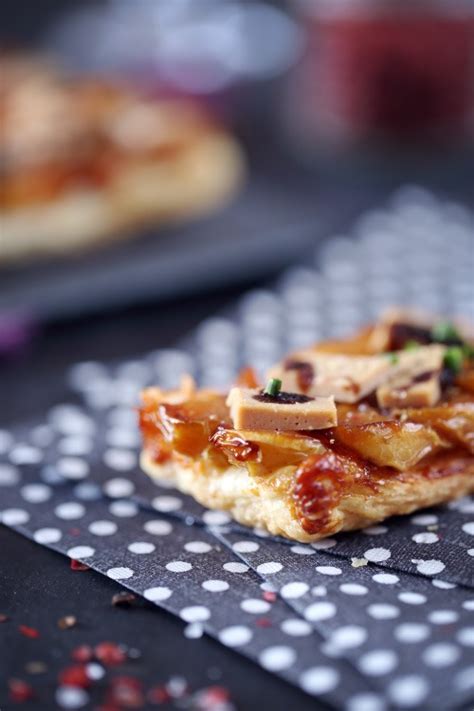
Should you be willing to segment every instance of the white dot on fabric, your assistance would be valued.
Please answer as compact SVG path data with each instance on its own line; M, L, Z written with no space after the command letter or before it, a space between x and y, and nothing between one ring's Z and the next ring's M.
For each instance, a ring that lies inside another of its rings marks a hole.
M59 518L66 520L75 520L80 518L84 516L85 512L85 507L78 502L64 502L56 507L54 511L55 515Z
M260 664L267 670L276 672L291 667L296 659L296 653L293 648L282 645L269 647L261 652L259 656Z
M465 627L458 632L456 637L458 642L464 646L474 647L474 627Z
M107 449L103 455L103 461L108 467L117 471L127 471L132 469L137 465L137 460L135 452L127 449Z
M230 516L226 512L215 510L206 511L203 515L203 520L207 525L212 526L216 526L228 524L231 520Z
M117 524L111 521L105 520L98 520L91 523L88 528L89 532L94 535L101 536L107 536L115 534L117 530Z
M292 619L287 619L282 622L280 627L283 632L288 635L297 637L302 636L306 636L312 633L313 629L311 625L304 620L297 618L290 618Z
M380 584L390 585L398 583L399 579L397 575L386 573L378 573L372 576L372 578L374 581Z
M260 547L258 543L251 541L239 541L233 544L232 548L235 552L242 553L252 553L258 551Z
M130 496L134 493L135 489L134 484L129 480L124 478L116 477L118 478L113 478L105 482L103 487L105 494L112 498L121 498Z
M435 610L428 615L428 619L431 623L440 625L451 624L457 621L459 617L459 615L456 611L452 610Z
M409 591L405 591L398 594L398 599L405 604L417 605L426 603L427 599L426 596L420 593Z
M320 585L316 586L311 589L311 593L313 596L320 597L324 597L327 593L327 588L323 585Z
M438 516L429 514L422 514L411 517L411 523L415 525L422 526L434 525L434 524L438 523Z
M386 619L393 619L399 616L400 612L398 608L392 604L386 603L375 603L368 606L367 611L370 616L375 619L381 620Z
M229 584L225 581L217 579L211 579L203 582L202 585L203 589L213 593L226 591L230 588Z
M114 567L107 570L107 576L114 580L122 580L131 578L134 574L133 570L127 567Z
M84 481L79 483L74 486L73 491L74 495L78 498L85 501L92 501L97 500L101 498L102 494L100 487L96 484L88 481Z
M222 629L219 634L219 641L223 644L229 647L238 647L247 644L252 639L253 633L249 628L242 625L235 625Z
M257 566L256 570L258 574L267 575L274 574L280 571L283 567L281 563L273 561L269 561L261 564Z
M370 536L378 535L382 535L386 533L387 533L388 529L386 526L378 525L380 526L374 526L363 529L361 532L367 535L372 535Z
M0 464L0 486L13 486L18 484L20 480L20 474L18 470L15 466L5 463Z
M172 531L173 527L168 521L162 520L157 519L148 521L144 524L144 529L147 533L160 536L169 535Z
M316 550L326 550L332 548L336 546L337 542L335 539L331 538L326 538L319 541L317 541L311 544L311 547L315 549Z
M367 630L360 626L354 625L346 625L348 626L341 627L333 631L330 638L330 643L340 649L349 649L357 647L363 644L366 640L368 635Z
M327 693L335 689L339 682L339 673L333 667L313 667L302 673L299 679L302 689L308 693L314 695L318 695Z
M73 457L65 457L58 459L56 466L57 470L64 478L72 480L80 480L86 477L89 473L89 465L85 460Z
M394 631L395 638L400 642L405 643L418 643L426 639L430 633L430 629L426 624L413 622L400 624Z
M249 566L243 563L237 562L228 562L223 564L223 568L227 571L233 573L245 573L249 570Z
M316 571L321 574L331 576L337 576L341 574L342 573L341 569L335 566L317 566Z
M470 690L474 689L474 666L471 666L464 669L457 673L455 677L454 682L457 688L463 691Z
M139 555L152 553L155 549L155 547L152 543L146 542L133 542L128 546L128 550L132 553Z
M336 614L336 606L332 602L326 601L317 602L310 605L305 609L304 614L305 618L309 621L320 621L328 619L332 617Z
M264 600L258 599L246 599L241 602L240 606L243 611L252 614L263 614L269 611L271 607L270 603Z
M58 542L62 538L62 534L60 530L55 528L42 528L37 530L34 534L34 539L37 543L44 544L50 544Z
M474 599L469 599L471 600L467 600L462 603L462 607L466 610L470 611L474 611Z
M166 495L161 495L154 498L151 502L154 509L162 513L166 513L179 510L182 506L182 500L176 496Z
M365 692L353 696L349 699L345 708L348 711L385 711L387 707L385 701L375 693L369 692L363 693Z
M89 454L93 448L93 441L90 437L81 435L71 435L60 440L57 445L58 451L64 455L77 456L83 456Z
M428 683L421 677L414 675L401 677L391 682L388 687L388 695L392 702L402 708L409 708L419 705L427 696L429 689Z
M131 501L122 500L118 500L111 503L109 507L109 512L115 516L121 518L127 518L135 516L138 512L138 505Z
M143 594L146 599L152 602L156 602L163 601L167 600L172 595L172 591L166 587L159 587L152 587L145 590Z
M398 663L398 658L394 651L385 649L379 649L377 650L373 650L365 654L359 659L358 664L361 671L366 674L372 676L381 676L390 673L395 669Z
M433 586L437 588L445 590L457 588L456 584L447 581L435 579L431 581Z
M474 536L474 522L467 522L462 526L462 530L469 535L470 535Z
M420 574L427 575L435 575L441 572L446 568L445 564L441 561L433 559L427 560L421 560L413 559L412 563L416 564L417 570Z
M42 503L50 499L52 492L50 487L44 484L29 484L22 487L20 491L23 498L26 501L33 504Z
M85 545L80 545L70 548L67 552L68 556L73 559L81 559L93 556L95 552L95 549L89 546Z
M22 525L28 522L30 517L28 512L22 509L16 508L5 509L1 514L1 520L4 525L11 526Z
M390 558L391 553L388 549L384 548L372 548L365 551L364 556L369 562L373 562L375 563L384 561Z
M176 560L170 562L166 564L166 569L171 572L180 573L187 572L193 568L192 564L184 561Z
M472 548L467 550L467 554L472 557L474 557L474 548Z
M196 605L194 606L190 606L182 609L180 613L180 617L185 621L189 623L194 622L204 622L210 618L211 614L208 608L204 606Z
M186 551L197 554L203 554L207 553L212 550L212 546L206 542L200 541L192 541L187 543L186 543L184 547Z
M435 543L439 541L439 537L436 533L430 532L421 532L412 536L412 540L416 543L421 544L431 544Z
M11 463L19 465L23 465L38 464L43 458L43 452L39 448L24 444L17 444L10 452L9 456Z
M0 453L6 453L13 443L13 438L11 434L5 430L0 430Z
M345 594L351 595L360 596L364 595L368 593L368 589L366 586L356 583L345 583L340 585L339 590Z
M292 553L299 555L315 555L315 551L312 547L304 545L293 545L290 549Z
M281 596L285 599L295 599L301 597L309 591L309 586L305 583L296 581L285 584L280 591Z
M74 686L69 686L63 685L58 688L55 693L55 700L59 707L66 709L77 709L86 705L89 700L89 695L84 689Z
M422 659L426 665L436 668L443 668L453 664L460 658L460 652L459 648L452 644L446 643L438 643L430 646L425 649L422 654Z

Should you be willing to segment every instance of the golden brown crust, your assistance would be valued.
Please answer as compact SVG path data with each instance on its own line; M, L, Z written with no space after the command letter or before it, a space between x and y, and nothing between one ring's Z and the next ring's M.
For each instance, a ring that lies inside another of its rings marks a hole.
M339 532L362 528L390 517L446 502L474 491L474 363L469 349L460 341L456 370L445 373L436 406L380 408L374 395L354 403L338 403L337 408L337 425L324 430L288 431L235 427L223 394L210 390L198 390L190 380L172 394L151 388L144 392L140 420L144 437L143 468L153 479L165 478L206 506L228 510L236 520L245 525L263 527L272 533L303 542L311 542ZM354 353L362 347L358 338L337 344L338 353ZM295 384L304 391L309 381L303 362L289 360L301 370ZM396 356L400 362L406 354L402 349ZM425 340L430 333L414 333ZM443 370L449 370L449 361L443 363Z
M406 514L430 506L437 505L474 492L474 461L468 462L467 458L464 472L430 480L420 475L407 473L404 480L395 479L387 481L379 491L368 495L347 495L331 512L331 520L324 532L311 534L304 529L299 518L288 504L288 492L280 491L265 480L250 477L245 466L232 465L223 472L216 470L203 471L201 463L188 459L160 464L154 462L145 450L141 458L141 465L144 471L155 480L163 479L174 484L179 490L191 496L208 508L227 510L237 522L247 526L264 528L271 533L301 542L309 543L339 532L364 528L392 516Z

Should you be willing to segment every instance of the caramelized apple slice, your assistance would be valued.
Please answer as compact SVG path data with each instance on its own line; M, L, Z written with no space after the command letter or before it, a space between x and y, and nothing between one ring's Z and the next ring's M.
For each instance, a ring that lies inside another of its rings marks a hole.
M345 445L354 450L364 458L381 466L390 466L402 471L410 469L426 456L443 449L446 445L432 428L416 423L410 422L382 421L359 426L343 425L334 430L335 438Z
M440 435L451 441L464 447L470 452L474 454L474 403L465 402L463 403L455 403L447 405L441 405L436 407L407 410L406 415L410 421L431 426Z

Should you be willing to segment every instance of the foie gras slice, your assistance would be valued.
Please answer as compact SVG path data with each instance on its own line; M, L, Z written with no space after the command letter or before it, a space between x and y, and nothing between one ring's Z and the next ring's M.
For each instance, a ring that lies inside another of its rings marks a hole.
M412 351L406 351L398 353L394 357L398 359L399 369L394 376L377 388L376 395L378 405L385 408L400 407L431 407L439 401L441 394L440 378L446 347L439 345L425 346Z
M246 389L233 387L228 396L227 401L235 429L256 430L316 430L329 428L337 425L337 412L333 397L313 397L296 393L281 391L276 395L269 395L258 389Z
M406 374L407 378L428 370L440 369L446 347L437 345L421 347L412 351L402 351L394 353L371 355L349 355L325 353L309 349L298 352L270 370L269 377L278 378L282 381L282 389L293 392L300 392L313 397L325 397L334 396L336 402L347 403L355 403L369 395L383 385L402 373Z
M438 339L432 337L438 325L450 323L461 340L472 344L474 340L474 328L468 320L461 318L448 319L439 315L434 315L421 309L393 307L386 310L382 315L378 324L373 328L368 341L369 349L374 352L379 352L385 350L397 350L403 347L407 341L413 340L422 344L429 344Z

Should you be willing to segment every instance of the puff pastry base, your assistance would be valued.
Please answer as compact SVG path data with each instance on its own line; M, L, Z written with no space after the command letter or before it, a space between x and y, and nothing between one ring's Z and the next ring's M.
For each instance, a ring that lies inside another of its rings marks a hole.
M323 531L315 534L307 533L289 503L288 496L294 472L277 471L268 479L257 479L250 476L246 467L233 465L224 471L212 470L200 461L181 458L162 464L155 463L145 449L141 456L141 466L146 473L158 482L162 480L172 483L179 490L191 496L208 508L226 510L237 521L246 526L264 528L274 535L279 535L299 542L310 543L339 532L360 529L382 521L390 516L407 514L420 509L449 501L474 492L474 458L467 456L452 455L463 462L462 473L451 474L435 479L429 479L415 472L405 472L402 480L396 478L388 480L378 492L367 496L350 494L342 498L338 505L331 510L329 523ZM271 485L275 477L279 477L279 488Z

